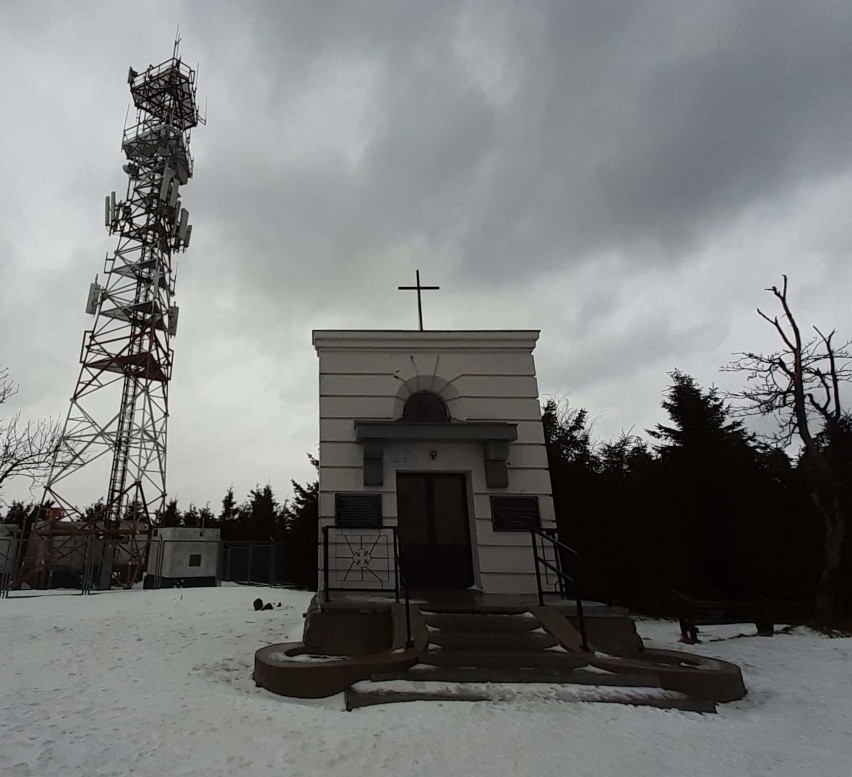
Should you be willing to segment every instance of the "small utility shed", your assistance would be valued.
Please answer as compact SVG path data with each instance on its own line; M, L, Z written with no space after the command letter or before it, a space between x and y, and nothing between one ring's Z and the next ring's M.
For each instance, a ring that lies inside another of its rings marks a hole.
M219 528L173 527L160 527L152 530L144 586L158 588L214 586L219 582L220 532Z
M530 528L556 528L533 354L539 331L319 331L312 334L319 361L320 419L320 589L386 589L393 585L395 546L411 589L472 589L495 594L536 592Z

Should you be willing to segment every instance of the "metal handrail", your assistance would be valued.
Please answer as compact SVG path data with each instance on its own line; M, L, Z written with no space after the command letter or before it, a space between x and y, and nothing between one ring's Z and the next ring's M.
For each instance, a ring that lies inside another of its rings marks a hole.
M404 572L399 545L397 528L393 526L384 526L376 527L376 531L390 532L393 546L393 572L394 592L396 604L400 602L400 591L402 590L404 598L406 621L406 648L414 646L411 630L410 597L410 590ZM322 526L323 544L323 595L326 602L331 601L331 591L375 591L374 587L369 589L352 587L331 589L330 582L329 545L329 530L340 528L332 526Z
M572 586L577 613L583 651L590 652L587 638L582 601L580 594L577 576L572 577L565 572L562 567L562 555L559 551L572 555L578 568L579 552L557 539L554 532L534 528L530 530L532 543L539 603L544 606L544 592L541 576L541 566L552 571L556 575L559 585L560 593L563 598L567 597L566 582ZM537 536L552 544L557 563L555 565L539 554Z
M396 572L397 596L397 602L399 602L399 589L401 584L404 593L406 626L406 648L412 648L414 644L412 637L411 628L410 601L410 590L405 577L403 567L400 557L397 529L393 526L394 553L394 557Z

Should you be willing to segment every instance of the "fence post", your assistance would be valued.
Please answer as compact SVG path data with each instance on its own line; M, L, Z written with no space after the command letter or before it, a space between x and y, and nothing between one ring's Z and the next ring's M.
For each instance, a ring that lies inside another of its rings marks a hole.
M156 587L158 590L162 588L162 577L164 565L164 557L166 544L166 540L163 536L159 536L160 541L158 547L157 563Z
M4 541L6 550L0 554L0 563L2 563L2 569L0 572L0 599L8 598L9 591L17 558L18 529Z
M93 574L91 554L91 544L92 534L86 534L86 540L83 547L83 556L81 586L81 595L87 595L90 591Z
M220 588L222 580L223 565L224 543L219 539L217 550L217 557L215 577L215 586Z

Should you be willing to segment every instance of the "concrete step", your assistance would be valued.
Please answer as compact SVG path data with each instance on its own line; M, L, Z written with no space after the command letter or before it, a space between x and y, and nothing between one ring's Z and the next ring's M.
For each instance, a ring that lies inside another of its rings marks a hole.
M562 669L554 667L521 667L517 668L481 667L460 667L417 664L407 669L373 675L371 679L376 682L400 680L454 683L550 683L630 687L660 687L656 679L648 675L638 675L606 673L581 668L573 669Z
M529 607L523 606L511 606L500 604L477 604L474 610L470 605L447 603L435 603L431 602L426 605L420 605L421 612L425 615L432 613L447 614L470 615L524 615L529 613Z
M474 684L414 683L403 681L390 681L385 683L360 682L347 689L345 696L347 711L379 704L418 701L484 701L511 702L517 700L557 700L569 703L608 703L705 712L715 712L715 703L687 696L681 693L654 688L611 688L596 686L585 686L561 687L550 685L530 686L526 688L508 685L492 685L488 687Z
M428 612L423 614L424 619L428 626L447 632L482 633L521 633L534 630L542 625L535 617L522 615L452 613L434 613Z
M453 650L440 648L429 650L420 657L420 663L438 666L467 667L489 667L512 668L530 667L537 668L548 667L568 670L588 665L592 656L582 653L570 653L562 651L542 650L524 652L518 651Z
M528 631L521 633L504 632L500 633L470 633L446 631L429 632L429 642L444 648L459 651L507 651L522 652L542 650L559 645L558 639L547 633Z

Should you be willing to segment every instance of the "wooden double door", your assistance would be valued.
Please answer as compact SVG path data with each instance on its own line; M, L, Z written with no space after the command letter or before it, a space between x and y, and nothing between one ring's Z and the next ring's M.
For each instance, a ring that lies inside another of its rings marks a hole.
M423 589L464 589L473 585L474 579L468 509L466 479L465 474L397 473L398 532L401 560L408 587Z

